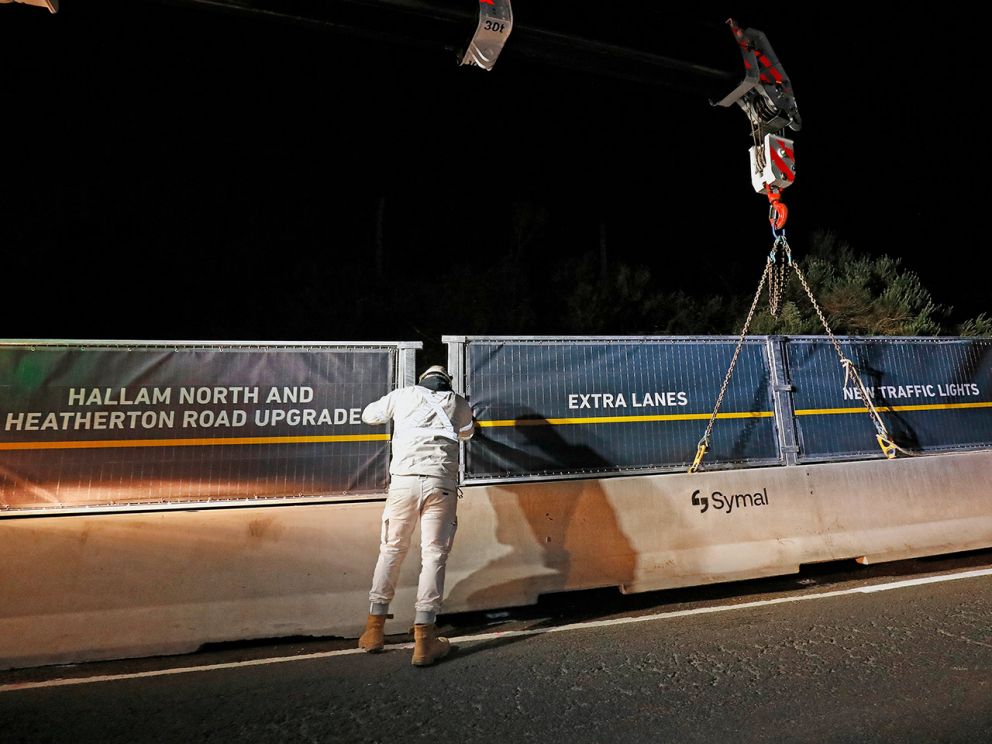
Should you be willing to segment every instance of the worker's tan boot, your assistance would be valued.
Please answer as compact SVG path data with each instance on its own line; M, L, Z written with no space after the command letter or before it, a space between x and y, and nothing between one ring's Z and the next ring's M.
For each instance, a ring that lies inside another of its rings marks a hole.
M437 630L435 624L415 624L413 628L414 632L415 647L412 658L412 666L428 666L432 664L438 659L442 658L450 651L450 644L447 638L437 637Z
M384 646L384 624L387 618L387 615L374 615L370 614L368 617L365 631L359 638L358 647L367 652L377 652L382 650Z

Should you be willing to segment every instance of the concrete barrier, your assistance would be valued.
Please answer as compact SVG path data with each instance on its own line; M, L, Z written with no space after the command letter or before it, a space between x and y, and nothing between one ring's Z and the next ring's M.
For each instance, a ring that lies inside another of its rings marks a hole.
M851 558L874 562L992 547L992 451L922 457L725 471L466 487L459 508L459 529L448 567L444 613L526 605L547 593L612 586L629 593L793 573L801 564ZM31 517L0 516L0 668L192 652L205 643L302 635L357 637L365 620L368 586L376 557L382 502ZM412 622L418 558L413 551L404 566L387 633L403 632Z

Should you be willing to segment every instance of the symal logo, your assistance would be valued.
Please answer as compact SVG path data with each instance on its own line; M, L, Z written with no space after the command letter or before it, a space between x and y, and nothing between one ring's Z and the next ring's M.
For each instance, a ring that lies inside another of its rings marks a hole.
M769 504L767 488L751 493L742 493L725 495L719 491L714 491L708 496L701 495L699 490L694 491L691 498L692 506L700 507L700 513L706 513L712 504L713 509L729 515L736 509L754 506L765 506Z

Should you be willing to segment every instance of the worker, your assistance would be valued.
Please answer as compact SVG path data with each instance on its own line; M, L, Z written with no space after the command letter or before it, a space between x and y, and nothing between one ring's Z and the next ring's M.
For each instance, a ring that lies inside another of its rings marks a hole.
M417 384L395 390L368 405L361 415L367 424L393 423L390 483L382 520L380 548L369 597L371 603L366 628L359 640L359 647L368 652L381 651L384 645L384 625L403 561L408 550L414 527L420 522L422 551L414 629L415 646L412 659L413 666L429 666L449 652L449 640L437 636L436 617L442 603L446 562L456 531L460 442L471 438L476 423L466 399L451 390L451 378L443 366L435 365L422 372Z

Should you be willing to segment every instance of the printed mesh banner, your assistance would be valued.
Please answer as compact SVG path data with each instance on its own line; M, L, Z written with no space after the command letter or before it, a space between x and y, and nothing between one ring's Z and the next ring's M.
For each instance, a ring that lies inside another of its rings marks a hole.
M393 389L397 355L395 347L265 347L57 346L0 345L0 509L49 508L280 497L309 497L380 491L386 488L389 458L389 430L361 423L362 407Z
M992 445L992 340L940 338L841 339L842 351L855 363L868 393L896 443L909 451L931 451ZM793 400L801 459L812 460L851 456L882 456L871 420L865 410L860 391L846 378L835 350L826 338L793 338L787 344L787 364L794 389Z
M691 464L733 355L736 340L659 338L602 340L563 339L507 340L469 339L465 345L465 390L481 427L466 445L465 479L546 477L640 470L676 470ZM765 339L755 338L745 344L712 434L712 447L705 461L708 466L736 463L778 463L779 459Z

